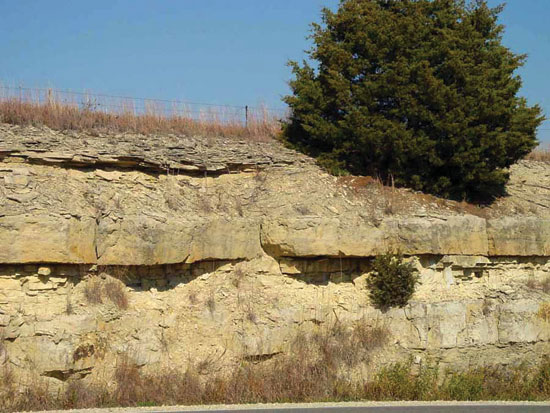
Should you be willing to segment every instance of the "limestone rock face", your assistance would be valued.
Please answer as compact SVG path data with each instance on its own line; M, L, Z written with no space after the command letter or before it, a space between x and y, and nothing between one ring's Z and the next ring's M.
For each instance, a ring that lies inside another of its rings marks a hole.
M259 224L253 220L243 219L228 220L222 219L193 221L161 220L141 216L126 217L119 221L106 220L100 221L98 245L98 265L150 265L184 263L192 263L197 261L217 259L222 260L251 259L262 254L258 234Z
M35 373L55 386L74 379L107 377L121 357L129 357L143 369L185 368L191 360L217 363L216 369L229 368L245 360L260 362L286 353L290 341L301 332L329 328L336 323L383 325L390 329L391 341L380 354L373 354L370 372L387 363L415 358L436 360L442 368L532 362L550 352L550 324L540 313L550 301L547 286L550 270L550 167L542 163L522 162L512 167L508 195L486 209L449 201L403 189L386 188L367 177L331 177L316 166L313 161L276 144L183 136L92 135L39 128L0 125L0 336L0 365L9 364L23 383L31 383ZM421 282L408 306L383 312L371 305L366 285L375 255L399 249L419 272Z
M7 263L47 262L62 263L92 263L96 262L95 248L96 244L96 222L88 217L79 218L58 216L45 214L27 214L14 216L0 216L0 262Z
M489 244L488 255L515 256L546 256L550 255L550 220L536 217L505 217L501 218L488 220L487 224Z
M269 255L280 257L355 256L359 257L377 255L387 250L389 239L384 231L367 222L361 221L351 222L336 218L329 219L317 218L303 218L301 219L282 219L262 222L261 231L262 246Z
M0 124L0 156L14 158L30 163L36 163L65 166L77 168L94 167L107 168L113 166L125 169L135 169L163 173L180 171L187 173L223 173L269 166L283 166L299 163L311 163L310 159L299 155L273 142L257 142L252 145L249 141L214 137L179 136L171 135L160 136L152 135L118 134L83 134L75 132L59 132L44 128L23 127Z
M488 250L485 220L474 216L459 216L440 219L412 218L387 218L376 226L370 223L358 220L354 221L334 218L330 219L282 219L274 221L263 221L262 226L262 244L265 250L272 255L280 257L350 256L361 257L375 256L391 250L399 250L406 255L431 254L449 254L486 255Z
M228 368L247 359L260 360L275 357L288 351L288 343L300 332L327 330L336 323L387 326L392 336L381 355L374 355L370 368L374 371L386 363L406 360L410 357L437 361L443 367L464 368L476 365L534 362L550 351L550 324L538 315L541 306L550 300L550 295L533 286L550 276L550 258L540 258L518 262L517 258L490 259L484 262L481 276L459 277L457 272L479 267L479 259L460 260L460 256L416 260L421 282L408 306L383 312L371 306L365 286L370 264L366 258L289 258L279 261L267 255L249 260L211 261L157 266L109 267L99 276L94 266L49 265L50 275L39 275L40 265L0 266L0 299L3 313L0 317L4 338L4 358L25 381L31 370L52 381L52 386L77 378L101 378L109 373L121 357L130 357L137 365L154 370L169 367L187 368L189 361L217 360L215 369ZM121 308L107 296L102 286L111 282L113 276L123 281L122 290L128 301L127 307ZM443 274L446 268L452 268L456 281L450 284ZM293 268L292 274L285 273L284 268ZM98 293L101 299L89 299Z
M425 254L486 255L488 250L486 223L484 219L470 215L432 218L408 218L392 219L387 222L386 231L392 235L394 248L400 250L405 254L416 255Z
M165 137L161 146L151 137L123 135L116 138L61 133L48 130L0 125L0 185L0 239L5 246L0 253L0 263L42 262L89 263L104 265L153 265L213 259L251 259L264 252L279 257L351 256L370 257L395 248L406 254L455 254L495 256L547 256L549 251L550 217L542 207L546 201L539 192L540 178L529 175L533 165L525 162L513 168L510 190L513 195L486 209L462 209L460 204L416 194L406 190L387 190L374 183L357 186L354 180L343 181L326 175L306 158L271 143L253 143L241 141L211 141L190 137ZM522 187L534 188L528 215L517 213L527 195ZM540 165L532 171L541 174ZM83 150L82 141L88 142Z

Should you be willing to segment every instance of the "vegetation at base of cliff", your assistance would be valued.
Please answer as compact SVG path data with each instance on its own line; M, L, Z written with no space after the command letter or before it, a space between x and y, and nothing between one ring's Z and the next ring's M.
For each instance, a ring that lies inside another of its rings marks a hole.
M336 13L323 8L321 24L313 24L311 38L314 44L308 55L315 64L290 62L295 77L290 83L292 94L284 99L291 109L290 118L284 127L284 138L289 145L312 156L333 173L378 176L384 181L459 200L487 201L503 193L509 175L505 170L536 147L536 130L544 119L540 106L528 106L526 100L517 95L523 83L515 71L524 64L525 56L516 54L502 44L503 26L497 22L502 7L490 8L485 0L342 0Z
M296 402L385 401L485 401L493 400L522 401L550 401L550 362L545 362L534 370L523 367L506 369L494 367L486 367L455 373L442 373L431 367L418 367L411 363L395 364L382 370L370 381L353 383L343 378L337 378L323 366L294 359L286 361L278 368L265 368L258 364L246 363L234 370L226 377L220 375L206 381L201 375L192 369L185 372L174 371L155 374L143 374L137 366L128 362L120 363L117 368L114 387L110 388L103 385L87 384L81 381L70 382L63 392L52 394L45 385L33 384L20 394L11 383L9 390L1 389L0 409L5 412L51 409L70 409L79 408L219 404L273 403Z
M368 368L370 359L389 342L388 330L381 326L367 327L363 321L350 328L338 323L331 328L308 334L299 334L292 343L289 353L276 355L270 360L245 360L228 371L213 365L206 367L192 367L185 371L168 369L153 373L146 373L132 362L129 354L118 361L112 382L94 384L80 380L69 381L62 392L51 392L43 378L36 378L23 387L15 380L7 365L0 369L0 411L6 411L132 406L298 402L374 400L378 401L411 400L550 400L550 360L543 361L535 369L522 366L513 368L485 367L455 373L438 370L435 366L407 363L390 365L367 379L359 379L357 367Z
M415 269L411 263L404 262L401 254L396 254L388 253L376 257L373 262L373 269L370 275L367 279L367 284L370 298L375 307L384 310L394 307L404 307L408 302L415 290L416 285L419 281L417 273Z

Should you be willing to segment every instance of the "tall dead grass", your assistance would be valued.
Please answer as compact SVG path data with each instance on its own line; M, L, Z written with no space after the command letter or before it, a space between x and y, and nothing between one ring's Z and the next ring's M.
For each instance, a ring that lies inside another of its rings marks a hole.
M484 367L461 372L442 372L432 366L419 366L409 363L389 365L365 381L350 373L353 368L365 363L374 352L388 342L388 331L382 327L371 328L359 325L352 329L336 324L332 328L315 333L298 335L286 353L264 362L242 362L228 372L202 376L197 368L191 367L187 370L165 370L152 374L143 373L128 357L123 357L117 364L112 385L94 385L79 381L70 382L63 392L52 393L43 385L35 385L22 392L16 392L12 376L0 381L0 411L8 411L126 406L180 405L297 402L371 400L550 400L550 360L544 360L535 370L524 366L512 368Z
M208 136L218 136L244 138L256 141L264 141L275 137L280 131L279 120L283 115L262 107L248 109L248 116L245 122L246 112L244 107L204 105L193 104L188 106L179 102L110 97L108 96L39 89L26 89L15 97L12 89L0 86L0 123L19 125L45 126L57 130L71 130L105 133L176 134Z
M526 158L526 159L531 160L543 162L550 162L550 149L548 148L541 148L539 147L531 152Z

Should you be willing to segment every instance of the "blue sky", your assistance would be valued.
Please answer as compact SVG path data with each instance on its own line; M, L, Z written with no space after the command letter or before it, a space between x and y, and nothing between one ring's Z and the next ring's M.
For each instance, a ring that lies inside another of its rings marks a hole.
M287 82L290 76L286 63L287 59L301 60L309 44L306 38L310 22L319 20L321 6L336 8L338 0L105 0L84 1L63 0L0 0L0 57L0 82L29 87L48 87L132 96L239 105L265 103L271 107L284 107L279 98L288 92ZM522 92L531 104L539 103L550 117L550 47L549 0L509 0L501 20L507 26L504 41L513 51L529 54L527 64L519 71L524 81ZM539 140L550 143L550 121L546 121L539 134ZM500 4L499 0L490 0L491 5Z

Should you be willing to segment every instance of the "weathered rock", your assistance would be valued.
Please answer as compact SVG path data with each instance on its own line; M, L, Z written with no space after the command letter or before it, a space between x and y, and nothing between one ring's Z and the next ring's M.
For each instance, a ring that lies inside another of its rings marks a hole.
M410 255L439 254L486 255L488 250L486 223L484 219L470 215L461 216L445 216L434 218L410 218L390 219L383 222L384 231L390 234L393 243L392 247Z
M243 219L231 220L216 219L209 221L165 221L142 216L125 218L114 222L107 219L100 222L98 234L98 264L103 265L151 265L181 263L185 262L190 263L203 260L214 259L223 260L252 259L262 254L258 234L259 223L250 220Z
M546 256L550 255L550 220L533 217L505 217L501 218L488 220L487 225L489 244L489 249L488 254L494 256L498 255L503 256Z
M265 250L272 255L280 257L348 256L363 257L375 256L391 250L398 251L408 255L431 254L453 254L486 255L488 250L485 220L474 216L458 216L439 219L405 218L389 218L376 226L367 222L338 219L313 219L309 218L295 219L284 219L262 222L262 244Z
M80 377L103 377L121 357L129 357L141 367L156 369L166 366L185 368L191 359L211 366L212 371L246 360L261 362L288 351L288 343L301 331L317 331L329 328L336 323L386 326L391 332L391 339L383 358L374 360L370 368L416 356L427 357L454 368L490 363L504 364L535 361L550 350L550 324L537 316L540 307L550 296L524 286L529 277L540 279L550 276L550 259L528 265L513 258L488 259L483 278L452 285L428 282L434 271L441 274L450 263L459 264L456 257L435 258L433 263L421 259L419 266L421 281L410 303L405 307L382 312L369 304L365 281L368 276L368 260L359 258L283 259L279 264L272 258L264 257L218 265L215 261L145 267L112 267L104 269L124 281L128 307L120 310L105 294L101 303L88 301L87 294L96 287L92 277L81 278L78 283L60 283L56 289L40 289L33 296L7 295L2 307L7 313L1 317L7 358L18 372L28 371L32 363L37 373L59 382ZM37 275L23 275L24 269L12 265L12 277L22 291ZM292 276L284 276L279 267L294 269ZM351 275L333 280L328 276L340 272ZM460 265L474 265L475 259L464 259ZM52 273L59 274L62 270L51 264ZM501 291L511 287L513 295ZM11 270L2 266L4 275Z
M301 219L282 219L263 222L261 229L262 246L268 254L278 257L355 256L371 256L387 251L390 241L387 234L382 230L366 222L348 222L335 218L330 219L322 218L305 218Z
M99 166L104 167L115 166L126 169L139 169L161 173L183 171L190 172L225 173L247 169L262 168L269 165L283 166L298 162L306 163L311 162L307 157L301 156L273 142L251 142L243 140L214 137L207 138L169 135L160 137L152 135L119 134L115 137L109 136L101 136L83 133L79 135L54 131L48 128L19 127L0 123L0 159L8 157L35 163L62 165L73 167ZM108 174L100 173L100 177L109 179Z
M38 270L38 275L43 276L50 276L51 274L51 269L48 267L40 267Z
M68 218L46 214L29 214L22 216L4 216L0 218L0 262L5 263L49 262L56 263L96 263L95 244L96 225L94 220L87 218L80 219L72 217Z
M288 351L288 345L299 332L324 330L339 323L389 327L391 341L381 357L373 357L370 372L385 363L414 358L419 363L430 358L444 367L458 368L491 363L509 364L533 361L550 352L550 324L538 315L550 298L542 286L550 273L550 206L548 165L524 162L512 167L509 196L484 209L435 198L403 189L388 189L364 177L329 177L310 160L273 142L260 144L219 138L206 139L180 136L148 137L127 134L96 136L37 128L0 125L0 336L0 364L7 363L22 377L31 370L55 383L85 377L107 377L122 357L129 357L143 369L186 368L190 360L213 368L204 374L247 361L260 363ZM374 255L400 249L419 272L421 282L407 307L382 312L371 305L366 286Z

